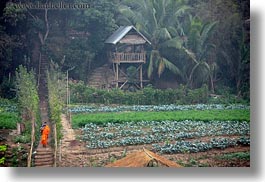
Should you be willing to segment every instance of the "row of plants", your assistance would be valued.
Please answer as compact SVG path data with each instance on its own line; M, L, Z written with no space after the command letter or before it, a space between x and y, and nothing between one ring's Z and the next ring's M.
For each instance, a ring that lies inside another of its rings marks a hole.
M71 103L94 103L105 104L134 105L150 105L173 104L185 104L208 103L221 103L225 104L234 103L247 103L236 96L230 95L225 95L218 97L210 98L207 85L203 85L201 88L195 89L189 89L181 84L178 89L167 89L163 90L159 89L156 89L151 86L144 87L142 90L138 90L134 92L124 91L120 89L116 89L106 90L92 88L86 85L81 82L77 83L70 83L71 95Z
M163 144L165 145L153 144L152 146L154 151L165 154L187 153L191 153L204 152L213 149L224 149L230 147L234 147L240 145L244 145L249 146L250 144L250 138L248 137L243 137L235 139L223 138L213 138L208 142L202 142L198 140L190 142L191 141L177 141L173 144Z
M222 110L243 109L249 109L251 108L247 105L237 104L231 104L227 105L223 104L203 104L185 105L181 105L172 104L168 105L114 105L107 106L91 105L72 105L69 109L69 111L75 114L78 113L85 113L106 112L116 112L135 111L174 111L195 110Z
M62 131L61 116L63 108L65 98L66 94L65 92L66 84L64 80L60 78L64 78L65 77L59 69L58 71L58 64L57 66L51 67L51 68L47 76L48 78L48 85L49 105L49 113L52 124L56 124L57 136L57 140L61 139L62 137Z
M96 123L90 123L86 125L82 130L83 134L81 139L87 142L87 147L91 149L103 148L107 148L117 146L137 145L144 144L148 144L159 143L163 142L167 144L176 141L187 139L197 138L209 136L211 137L218 136L250 136L250 127L249 122L243 121L211 121L207 122L201 121L192 121L188 120L186 121L160 121L162 122L154 121L128 122L122 123L107 123L100 125Z
M36 75L33 70L29 70L25 67L21 65L17 68L16 73L16 82L15 80L16 91L18 103L18 109L20 117L20 121L25 127L25 131L20 135L15 137L15 139L14 139L16 143L25 143L29 144L32 140L34 143L30 144L35 146L38 145L39 140L40 136L39 132L32 133L34 128L35 132L36 130L37 132L40 127L41 123L40 118L39 104L39 100Z
M200 120L201 121L213 121L211 120L228 121L236 120L239 121L250 121L250 110L243 109L241 110L195 110L173 111L147 112L148 111L142 112L122 112L114 113L116 112L110 113L86 113L76 114L72 116L72 124L73 128L79 128L83 127L88 123L95 123L102 124L110 122L122 123L125 122L151 121L166 121L164 120L176 121L191 120L196 121Z

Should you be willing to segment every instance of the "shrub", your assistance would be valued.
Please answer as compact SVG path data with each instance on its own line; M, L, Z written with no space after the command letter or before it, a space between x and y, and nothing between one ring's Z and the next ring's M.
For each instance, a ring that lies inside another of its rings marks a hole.
M247 103L243 100L238 98L233 95L229 94L227 96L227 92L224 92L224 95L217 101L209 97L208 86L204 84L201 88L195 89L189 89L182 85L181 85L176 89L171 89L171 88L163 90L153 88L150 84L142 89L134 92L124 91L120 89L115 88L110 90L105 90L92 88L87 86L82 83L70 83L71 95L71 103L82 103L111 104L134 105L153 105L176 104L185 104L208 103L228 104L231 103Z
M97 89L86 86L82 83L73 84L73 82L70 87L71 91L71 99L72 103L86 103L109 104L122 104L129 105L142 104L149 105L170 104L174 104L179 103L177 104L198 103L206 103L208 98L208 90L207 86L203 86L202 88L194 90L188 90L182 85L177 89L170 89L162 90L154 88L150 85L142 89L135 92L124 91L120 89L115 88L110 90L105 90Z
M0 113L0 129L16 129L16 123L17 123L19 119L18 120L18 115L15 113L11 113L3 112L5 113Z

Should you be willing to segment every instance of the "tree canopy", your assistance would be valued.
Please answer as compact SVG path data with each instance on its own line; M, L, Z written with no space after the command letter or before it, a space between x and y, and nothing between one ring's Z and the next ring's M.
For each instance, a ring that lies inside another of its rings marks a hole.
M182 84L192 89L198 88L205 84L207 84L212 93L222 93L224 89L244 98L249 98L250 42L249 38L250 26L249 0L204 0L200 1L184 0L116 0L112 1L104 0L93 1L89 0L83 0L82 3L90 4L89 8L83 9L34 9L18 7L19 2L15 1L10 2L6 0L1 2L0 17L0 71L1 97L8 97L10 88L14 88L15 72L19 65L23 64L26 68L38 71L40 53L44 53L65 72L74 66L76 68L68 73L71 78L86 82L91 71L107 62L107 56L104 41L121 25L132 25L151 41L151 45L147 51L148 58L146 69L146 76L153 84L158 80L171 80L173 84L178 85ZM67 3L80 3L79 0L63 1ZM46 1L39 1L44 4L51 2L55 3L60 1ZM34 1L25 0L21 3L34 3Z

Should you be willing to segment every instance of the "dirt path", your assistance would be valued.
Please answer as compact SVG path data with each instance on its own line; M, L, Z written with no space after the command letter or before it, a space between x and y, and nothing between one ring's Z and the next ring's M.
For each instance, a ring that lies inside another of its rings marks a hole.
M63 129L63 139L62 141L64 142L70 140L75 140L76 138L74 131L71 127L70 123L67 118L66 115L63 114L61 117L61 121Z
M82 156L82 151L86 150L85 146L80 141L76 139L76 135L69 122L65 114L61 116L62 130L63 136L60 142L58 154L58 162L57 162L59 167L83 167L87 166L86 160L85 159L83 154ZM77 151L80 154L76 154Z

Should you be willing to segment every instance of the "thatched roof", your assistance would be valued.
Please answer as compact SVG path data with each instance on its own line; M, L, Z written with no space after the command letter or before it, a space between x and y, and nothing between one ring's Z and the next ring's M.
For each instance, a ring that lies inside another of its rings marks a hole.
M178 168L182 167L182 166L161 156L158 155L148 150L144 149L131 154L130 154L124 158L123 158L105 166L106 167L173 167Z

